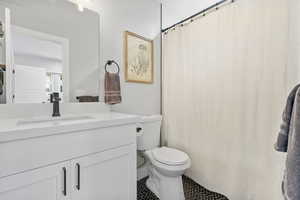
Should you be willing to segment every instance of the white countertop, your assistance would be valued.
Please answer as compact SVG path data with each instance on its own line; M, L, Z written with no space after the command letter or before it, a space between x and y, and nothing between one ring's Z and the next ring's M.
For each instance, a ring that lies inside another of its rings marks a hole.
M28 118L4 119L0 119L0 143L8 142L17 140L53 135L72 132L77 131L82 131L92 129L109 127L114 126L119 126L129 124L137 123L141 120L139 116L112 112L106 112L102 113L83 113L79 115L65 115L61 118L84 117L80 120L68 120L62 121L56 120L58 118L52 118L55 120L52 121L37 123L26 123L29 121L41 120L51 118L48 116L43 116L36 118Z

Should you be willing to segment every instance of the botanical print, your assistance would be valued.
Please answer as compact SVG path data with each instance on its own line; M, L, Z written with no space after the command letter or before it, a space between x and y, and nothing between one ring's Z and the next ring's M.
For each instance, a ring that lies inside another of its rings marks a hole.
M126 32L126 36L125 40L126 46L125 52L126 50L126 80L132 82L152 83L153 81L153 42L142 37L132 33Z

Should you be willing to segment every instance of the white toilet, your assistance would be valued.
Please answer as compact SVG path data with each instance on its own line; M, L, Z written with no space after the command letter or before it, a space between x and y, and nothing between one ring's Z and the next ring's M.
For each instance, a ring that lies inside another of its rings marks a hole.
M149 178L147 181L147 187L158 197L162 200L185 200L182 181L182 176L185 171L191 166L191 161L188 155L181 151L167 147L163 147L159 148L160 140L160 133L162 117L160 116L150 116L148 117L142 117L140 127L137 139L137 145L138 150L143 151L145 157L149 163Z

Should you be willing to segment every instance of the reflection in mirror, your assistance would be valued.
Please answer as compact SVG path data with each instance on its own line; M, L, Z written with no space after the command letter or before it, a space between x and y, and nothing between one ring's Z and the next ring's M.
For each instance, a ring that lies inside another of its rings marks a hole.
M99 96L99 84L100 78L99 67L100 57L99 17L98 13L86 9L79 11L78 5L66 0L55 1L49 0L28 0L25 2L22 0L0 0L0 22L10 22L5 24L4 45L0 45L1 54L4 58L2 62L6 69L5 73L1 73L0 80L4 80L2 86L3 90L0 94L0 103L50 103L50 94L58 92L61 99L65 102L76 102L77 93L84 96ZM12 52L7 55L3 52ZM6 8L9 12L5 13Z
M18 27L12 27L12 35L14 58L14 80L15 84L14 89L15 96L14 103L50 103L50 94L57 92L59 93L61 98L64 99L63 90L63 80L65 79L63 75L63 69L69 67L65 65L67 60L68 40L66 39Z

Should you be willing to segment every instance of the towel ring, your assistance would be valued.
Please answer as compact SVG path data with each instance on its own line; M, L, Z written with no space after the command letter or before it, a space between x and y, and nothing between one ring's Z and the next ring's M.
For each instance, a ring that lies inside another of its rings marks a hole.
M115 64L116 65L118 69L117 73L119 74L120 70L120 68L118 64L118 63L113 60L108 60L105 66L105 70L108 74L110 72L107 71L107 67L113 65L111 64Z

